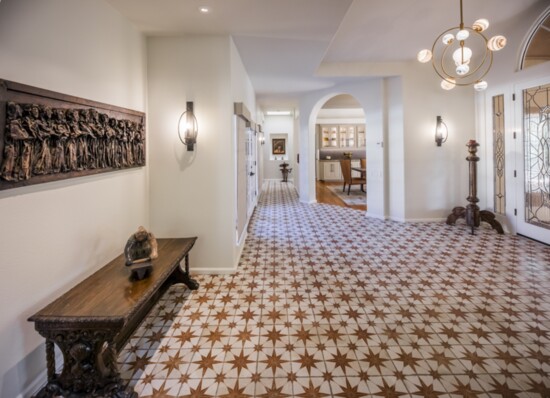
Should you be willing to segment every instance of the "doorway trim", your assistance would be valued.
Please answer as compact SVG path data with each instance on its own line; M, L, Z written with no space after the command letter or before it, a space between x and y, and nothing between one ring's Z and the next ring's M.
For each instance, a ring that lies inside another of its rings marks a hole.
M299 183L300 201L307 203L315 203L316 199L315 184L315 126L318 112L327 100L335 95L348 94L354 97L359 103L364 112L366 124L367 190L369 197L368 201L369 205L366 216L382 219L386 219L388 206L386 190L388 177L386 170L387 166L385 161L387 157L385 141L387 136L387 130L384 116L386 112L384 101L385 96L384 79L370 79L352 85L348 84L314 93L304 97L300 103L300 152L304 161L300 163L300 176Z

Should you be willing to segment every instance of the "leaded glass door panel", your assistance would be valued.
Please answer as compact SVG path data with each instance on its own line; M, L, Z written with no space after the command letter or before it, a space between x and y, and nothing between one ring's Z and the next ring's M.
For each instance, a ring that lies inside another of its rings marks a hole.
M546 84L522 89L522 154L523 160L519 163L522 167L523 187L518 205L518 233L525 235L550 244L550 84Z

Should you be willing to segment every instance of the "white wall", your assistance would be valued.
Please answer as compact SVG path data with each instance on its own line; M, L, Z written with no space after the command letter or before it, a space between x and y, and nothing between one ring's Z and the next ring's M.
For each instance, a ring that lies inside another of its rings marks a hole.
M238 103L242 102L247 108L252 115L257 115L254 89L251 81L245 69L244 65L232 38L230 38L229 43L230 47L231 73L231 99L232 103ZM238 265L241 253L244 247L245 239L240 239L242 240L233 246L233 268L235 269ZM236 168L236 149L234 146L231 150L230 154L232 157ZM233 220L237 219L237 205L235 196L234 212ZM237 185L237 176L235 172L232 175L235 188ZM258 140L258 135L256 135L257 149L258 154L261 150ZM232 137L237 138L237 132L235 130ZM260 184L257 191L259 196L261 188ZM224 175L229 179L229 174ZM253 122L257 123L259 121L255 120ZM228 151L229 147L224 149ZM231 107L232 104L227 104Z
M158 237L181 236L197 236L198 240L190 256L192 270L198 271L229 272L235 269L238 251L235 245L236 196L235 191L235 153L233 124L233 102L244 102L251 112L255 112L251 87L231 40L228 36L148 37L148 96L149 106L151 177L151 228ZM178 117L185 108L185 101L194 101L194 108L200 129L195 150L189 153L177 137Z
M294 131L294 118L292 115L286 116L272 116L266 115L263 127L265 136L265 145L263 145L264 171L264 179L282 179L282 175L279 166L284 161L291 164L295 160ZM272 155L272 138L286 138L286 155ZM289 176L289 180L293 180L294 166L293 171Z
M0 248L1 258L0 300L3 304L0 322L0 397L12 397L33 392L40 386L31 384L45 368L44 340L26 319L38 310L123 251L127 238L140 225L148 226L148 179L146 167L8 190L0 192ZM41 0L35 1L3 0L0 4L0 78L19 82L67 94L138 110L145 111L145 50L143 37L112 8L102 1Z
M458 87L450 92L441 90L437 76L431 66L412 61L403 63L372 63L324 64L319 69L319 75L336 76L377 76L384 90L363 91L354 96L358 99L363 96L372 101L371 114L377 120L376 139L373 143L384 141L388 148L384 151L375 151L369 155L369 143L367 143L368 180L381 178L385 171L388 184L401 184L399 179L393 181L394 170L372 170L371 163L378 156L389 155L387 167L391 169L399 158L404 154L404 166L398 163L395 167L404 167L404 189L397 187L383 188L391 195L405 195L404 220L439 220L445 218L453 207L466 204L465 198L468 194L468 165L464 159L467 155L465 144L471 138L475 138L474 94L472 89ZM371 188L367 187L369 193L368 211L372 216L402 219L401 203L396 209L393 198L386 196L382 202L376 201L376 207L371 206ZM434 140L435 120L438 115L442 116L449 127L449 140L441 147L437 147ZM403 110L403 149L399 149L399 142L390 142L401 134L394 129L399 127L391 122L395 117L399 118L398 110L401 106ZM400 76L402 93L400 101L396 80L384 84L382 79L392 79ZM365 115L368 141L369 137L369 115Z
M293 168L292 175L293 173L293 182L296 189L299 197L301 196L300 189L300 164L307 159L307 155L305 159L300 151L301 144L300 135L300 121L299 114L297 115L295 114L293 121L293 146L296 156L294 156L294 161L291 163Z
M439 81L431 66L413 62L406 69L406 73L402 76L403 88L405 174L405 219L410 220L430 220L446 218L454 206L466 206L468 193L468 164L465 159L468 154L466 147L467 140L475 139L475 122L474 91L472 87L457 87L449 92L440 88ZM439 147L435 143L435 134L436 118L439 114L448 127L449 135L448 140Z
M385 150L387 154L385 166L385 174L388 180L388 184L386 184L386 195L388 198L388 214L393 220L402 221L405 219L405 205L406 201L405 182L405 167L404 134L403 94L401 77L391 77L385 79L385 94L386 102L385 106L386 118L385 124L387 129L387 141L385 146Z

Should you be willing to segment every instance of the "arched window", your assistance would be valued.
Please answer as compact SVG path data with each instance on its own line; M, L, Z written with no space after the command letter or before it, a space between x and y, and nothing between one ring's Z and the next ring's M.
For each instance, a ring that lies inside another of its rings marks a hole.
M520 69L522 69L542 63L550 60L550 8L548 8L536 22L526 42L520 64Z

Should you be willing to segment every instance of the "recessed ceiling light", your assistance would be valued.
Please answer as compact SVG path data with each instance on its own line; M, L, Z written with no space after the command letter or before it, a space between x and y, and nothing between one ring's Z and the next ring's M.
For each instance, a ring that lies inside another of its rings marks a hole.
M290 116L291 114L291 112L289 111L281 111L275 110L277 111L267 111L266 114L270 116Z
M201 6L203 7L199 7L199 11L204 14L208 13L210 12L210 8L205 6Z

